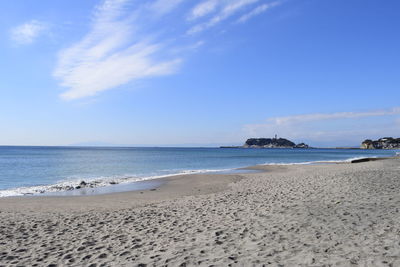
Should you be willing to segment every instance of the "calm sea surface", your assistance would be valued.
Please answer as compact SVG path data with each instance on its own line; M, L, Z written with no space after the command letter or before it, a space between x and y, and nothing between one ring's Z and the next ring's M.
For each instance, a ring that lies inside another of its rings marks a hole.
M236 168L259 164L298 163L308 163L320 161L343 161L353 158L391 156L395 155L396 151L390 150L325 149L231 149L209 148L104 148L62 147L18 147L2 146L0 150L0 196L20 195L59 191L76 187L81 181L90 182L96 187L118 183L119 184L165 177L175 174L226 171Z

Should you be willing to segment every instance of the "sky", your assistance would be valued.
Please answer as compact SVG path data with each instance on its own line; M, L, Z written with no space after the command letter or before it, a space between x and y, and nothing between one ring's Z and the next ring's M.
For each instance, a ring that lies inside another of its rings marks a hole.
M250 137L271 137L275 135L298 142L305 142L313 146L358 146L365 138L374 139L386 136L400 137L400 15L400 1L394 0L169 0L14 0L0 2L0 126L0 145L80 145L193 146L239 145Z

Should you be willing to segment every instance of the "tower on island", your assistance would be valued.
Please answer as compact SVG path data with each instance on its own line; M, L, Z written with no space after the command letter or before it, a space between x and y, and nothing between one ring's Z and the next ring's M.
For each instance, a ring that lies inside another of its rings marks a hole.
M275 134L275 138L273 139L277 139L277 134Z

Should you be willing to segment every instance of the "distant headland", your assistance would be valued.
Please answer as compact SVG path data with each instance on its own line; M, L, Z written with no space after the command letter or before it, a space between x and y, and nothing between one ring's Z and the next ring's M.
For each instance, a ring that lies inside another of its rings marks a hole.
M275 134L275 138L251 138L247 139L245 143L241 146L220 146L220 148L303 148L301 149L315 148L303 143L296 144L288 139L282 138L278 138ZM328 149L400 149L400 138L385 137L377 140L366 139L361 143L360 147L345 147L325 148Z
M361 145L361 149L400 149L400 138L385 137L374 141L369 139L363 141Z

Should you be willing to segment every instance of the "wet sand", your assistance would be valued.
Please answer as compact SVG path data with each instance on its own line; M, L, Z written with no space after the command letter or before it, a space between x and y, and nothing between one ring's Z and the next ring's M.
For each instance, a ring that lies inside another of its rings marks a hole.
M224 175L191 175L171 177L155 190L117 193L102 195L70 197L16 197L0 199L0 265L51 266L183 266L187 265L246 266L268 264L275 266L400 266L400 159L389 159L352 164L301 165L287 166L256 166L266 172Z

